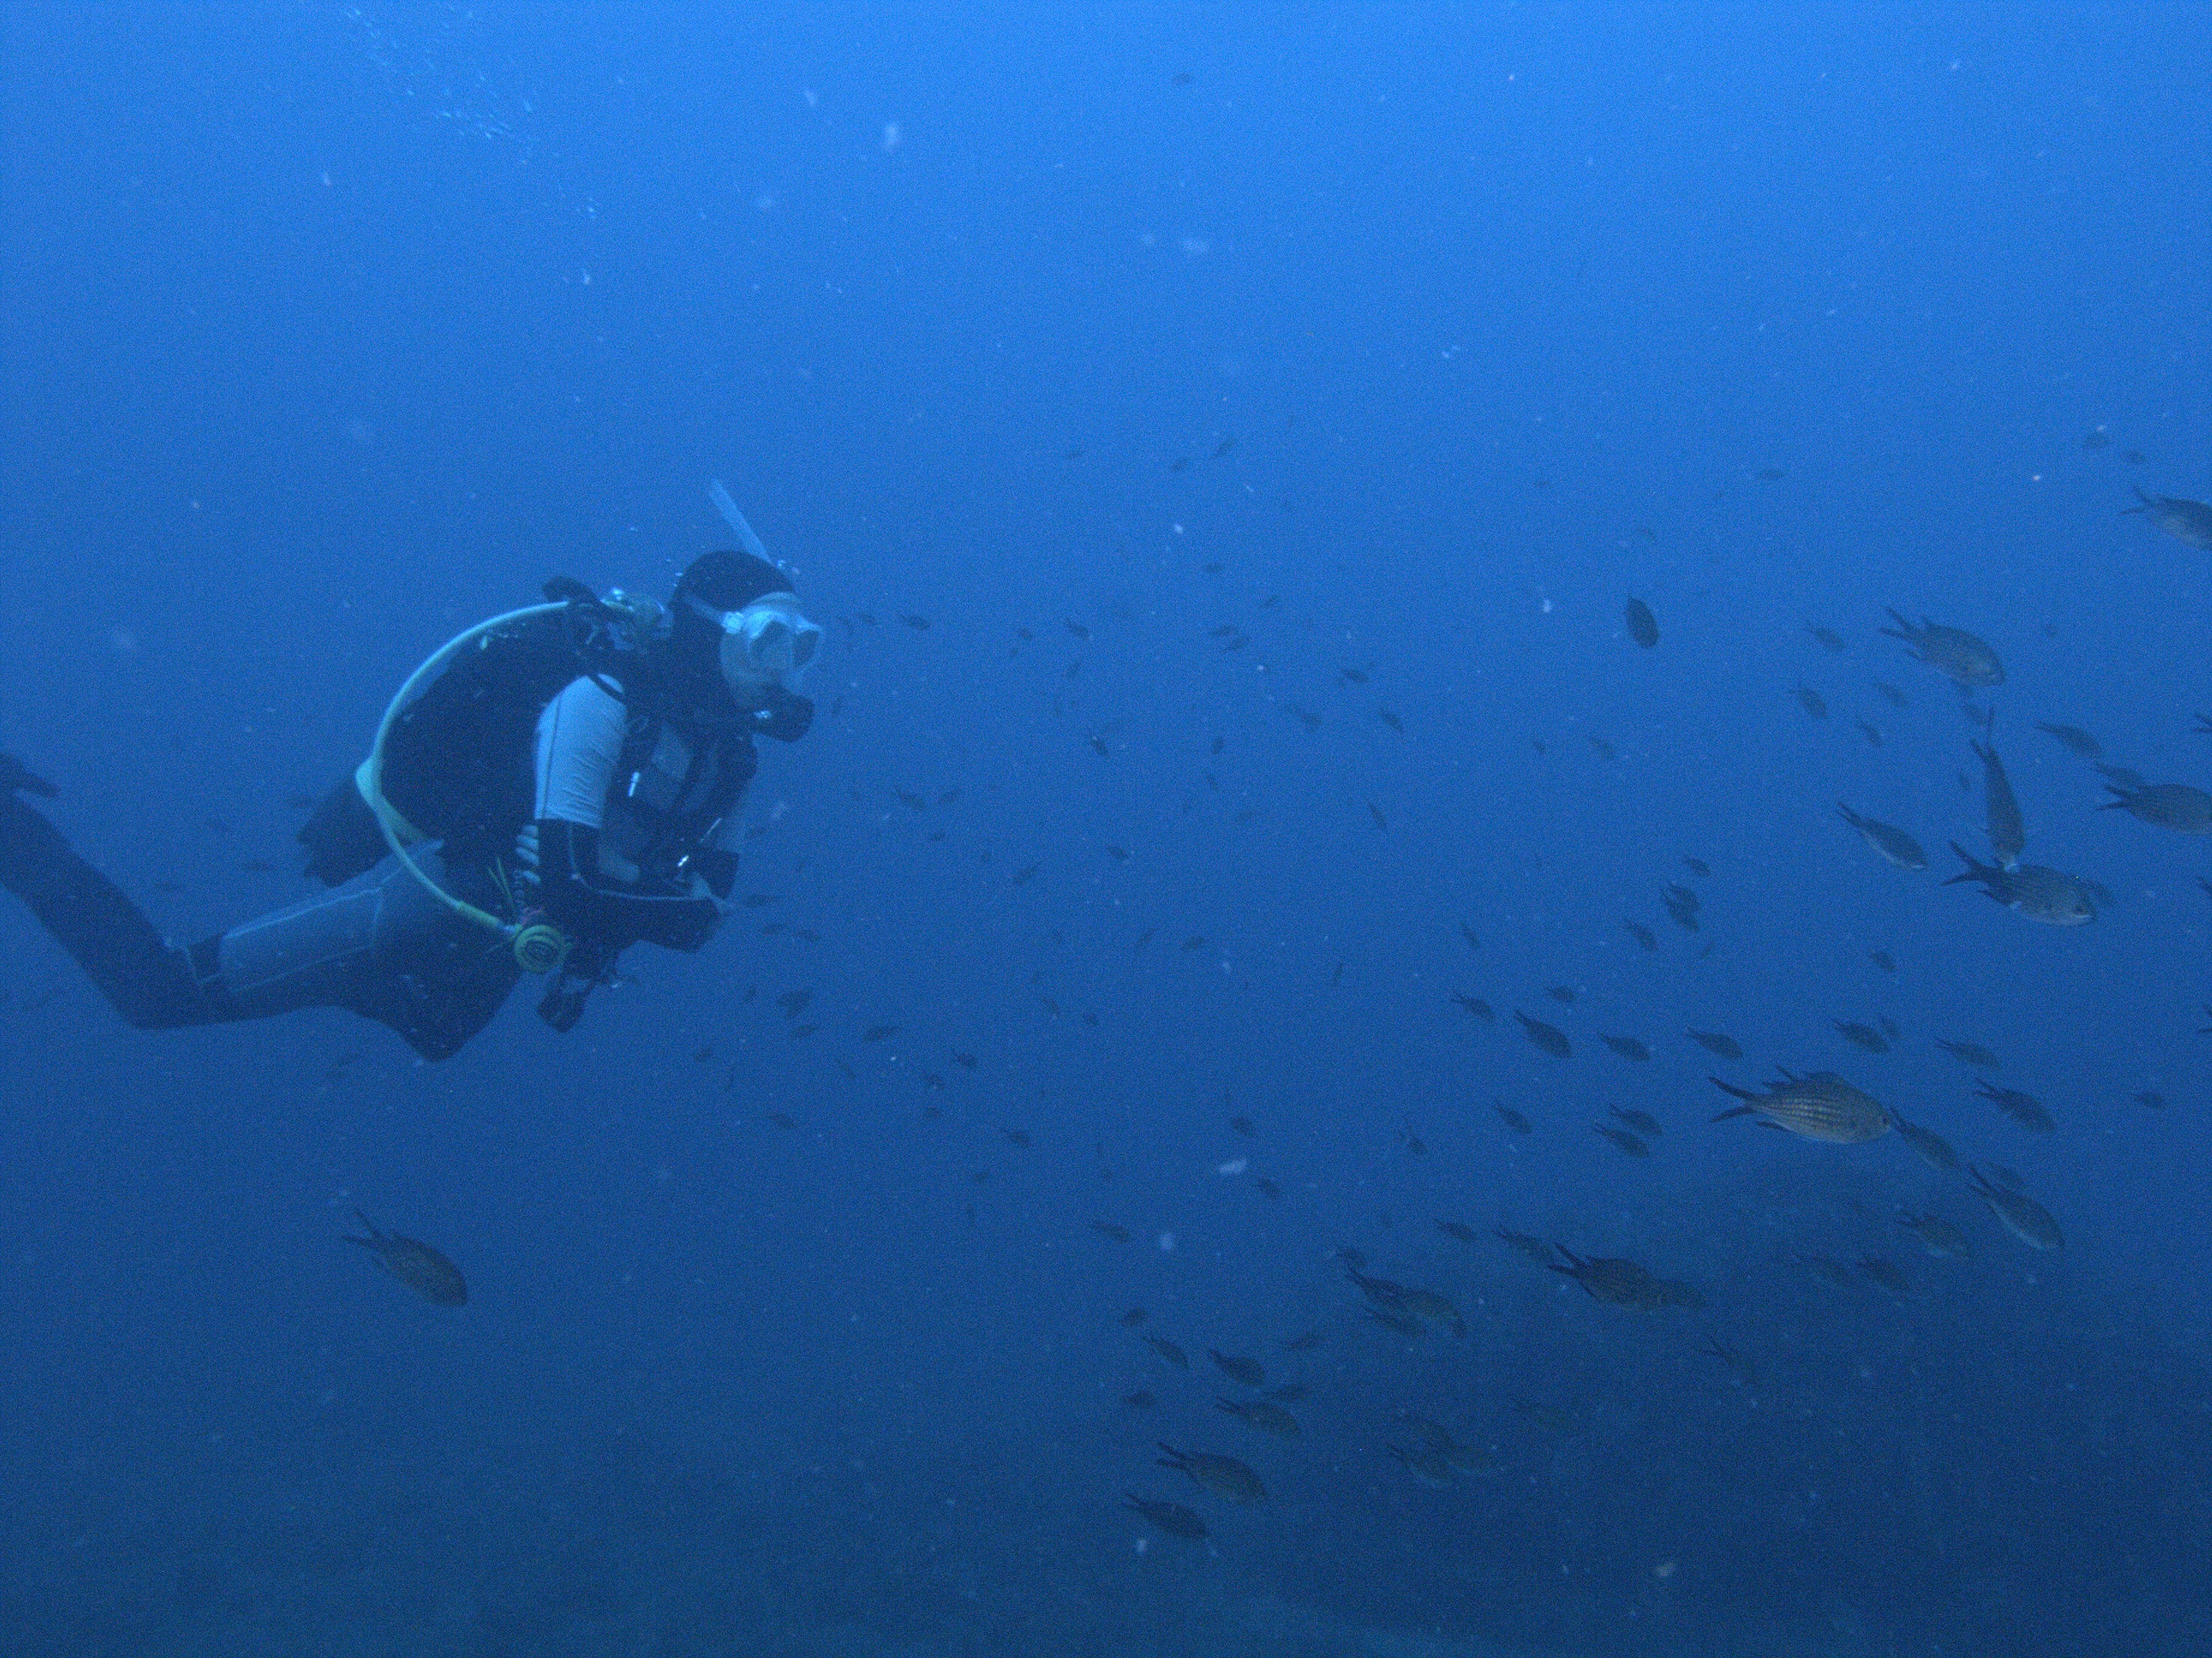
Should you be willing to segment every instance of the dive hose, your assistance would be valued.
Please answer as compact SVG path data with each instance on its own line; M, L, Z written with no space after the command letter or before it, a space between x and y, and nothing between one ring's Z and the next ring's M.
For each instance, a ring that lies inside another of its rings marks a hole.
M387 739L403 714L433 678L460 652L501 628L524 619L569 609L569 601L531 606L493 617L461 632L423 661L400 686L380 720L369 754L355 773L357 789L374 814L386 844L405 869L434 897L460 916L507 939L518 965L526 972L541 975L556 970L565 958L573 942L555 926L528 917L511 923L444 889L410 854L407 842L425 838L385 795L380 783Z

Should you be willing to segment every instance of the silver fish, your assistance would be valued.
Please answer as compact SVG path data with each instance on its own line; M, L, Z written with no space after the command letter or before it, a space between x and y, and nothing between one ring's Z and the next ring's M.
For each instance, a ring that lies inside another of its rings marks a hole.
M2044 866L2022 865L2012 869L1979 863L1953 842L1951 849L1966 866L1961 873L1948 879L1944 885L1978 881L1990 898L2028 919L2063 926L2082 925L2095 920L2098 913L2087 882Z

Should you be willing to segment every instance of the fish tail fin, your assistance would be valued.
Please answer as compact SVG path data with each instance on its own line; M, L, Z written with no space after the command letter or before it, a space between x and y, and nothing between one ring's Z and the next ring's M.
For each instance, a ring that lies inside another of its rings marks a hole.
M2130 792L2108 782L2105 787L2114 798L2099 804L2099 809L2118 809L2126 808L2132 796Z
M380 1243L384 1235L377 1226L360 1209L356 1208L355 1212L357 1219L368 1234L366 1237L356 1237L345 1234L345 1240L373 1247Z
M1843 820L1849 825L1856 829L1861 827L1866 820L1843 802L1838 802L1837 809Z
M1754 1114L1755 1109L1752 1105L1745 1104L1727 1109L1713 1117L1711 1121L1717 1123Z
M1729 1094L1737 1099L1747 1101L1755 1100L1760 1097L1753 1093L1709 1075L1709 1081ZM1723 1114L1729 1117L1741 1113L1732 1111Z
M1885 636L1910 640L1912 636L1912 625L1905 618L1892 607L1885 607L1885 611L1897 625L1896 628L1881 628L1877 631Z
M54 785L33 773L13 754L0 753L0 794L25 793L44 799L57 798L58 792Z
M2147 515L2153 510L2155 505L2154 498L2150 496L2138 485L2134 485L2134 491L2141 504L2134 508L2121 509L2123 515Z
M1947 879L1942 884L1950 885L1977 879L1983 879L2000 872L1996 866L1983 864L1974 858L1955 842L1951 842L1950 848L1966 867L1959 874Z

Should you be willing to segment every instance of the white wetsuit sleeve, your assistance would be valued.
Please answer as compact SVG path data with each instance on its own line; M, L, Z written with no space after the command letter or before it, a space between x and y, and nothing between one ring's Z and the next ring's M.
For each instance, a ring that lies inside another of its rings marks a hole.
M555 697L541 713L536 728L536 765L535 818L571 822L596 830L603 826L605 807L628 731L625 705L591 678L578 678Z

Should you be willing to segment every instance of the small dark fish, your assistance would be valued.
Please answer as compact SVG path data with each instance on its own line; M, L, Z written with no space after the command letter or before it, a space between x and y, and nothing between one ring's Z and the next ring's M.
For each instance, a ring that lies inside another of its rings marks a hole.
M1126 1243L1131 1240L1131 1234L1127 1228L1117 1223L1094 1220L1091 1224L1092 1230L1116 1242Z
M1121 1316L1119 1322L1123 1327L1133 1328L1144 1324L1149 1317L1147 1310L1140 1306L1129 1308Z
M1473 1228L1462 1222L1438 1220L1435 1223L1439 1230L1459 1241L1470 1244L1475 1241L1478 1235Z
M952 1061L963 1068L971 1071L976 1069L979 1062L975 1055L956 1052L951 1055Z
M1544 1239L1501 1228L1494 1234L1536 1264L1545 1265L1552 1265L1555 1258L1553 1247Z
M797 1018L811 1003L814 994L811 988L791 991L780 995L776 999L788 1018Z
M1639 1063L1650 1061L1651 1057L1650 1050L1641 1040L1632 1036L1617 1036L1601 1033L1601 1039L1617 1055Z
M1740 1060L1744 1057L1744 1051L1735 1040L1723 1033L1695 1030L1691 1030L1686 1033L1707 1050L1725 1059L1732 1061Z
M1254 1124L1249 1116L1239 1114L1230 1119L1230 1125L1234 1131L1246 1137L1253 1137L1256 1132Z
M1226 1375L1241 1385L1255 1388L1265 1385L1264 1369L1256 1361L1246 1356L1224 1354L1215 1350L1208 1349L1208 1356Z
M1041 869L1041 863L1032 863L1017 871L1012 878L1010 884L1018 887L1024 885L1035 877Z
M1909 1293L1909 1283L1901 1269L1887 1259L1868 1255L1862 1257L1856 1265L1859 1270L1878 1284L1895 1295L1903 1296Z
M1480 950L1480 942L1476 931L1468 923L1462 920L1459 923L1459 929L1463 938L1471 950Z
M1527 1118L1516 1109L1502 1105L1496 1105L1493 1108L1504 1124L1515 1132L1524 1135L1532 1133L1532 1126Z
M1942 1039L1934 1039L1936 1045L1962 1063L1977 1069L1988 1070L2001 1070L2001 1061L1994 1053L1981 1045L1970 1042L1956 1042Z
M1857 831L1866 844L1888 862L1909 871L1921 871L1928 868L1924 850L1911 835L1897 826L1863 816L1844 803L1838 802L1837 810L1845 822Z
M1149 1335L1142 1338L1164 1360L1179 1368L1188 1370L1190 1367L1188 1357L1177 1344L1162 1337Z
M1296 1418L1279 1404L1267 1400L1242 1402L1217 1398L1217 1408L1240 1419L1249 1425L1281 1438L1294 1439L1302 1437L1302 1427Z
M1571 1057L1571 1045L1566 1034L1552 1025L1534 1019L1516 1009L1515 1015L1530 1042L1553 1057L1564 1059Z
M1141 1497L1125 1492L1126 1505L1165 1533L1194 1540L1202 1539L1208 1534L1204 1519L1183 1504ZM1177 84L1188 83L1189 76L1177 76Z
M1896 1021L1887 1015L1878 1015L1877 1023L1885 1037L1893 1045L1901 1039L1901 1030Z
M1897 962L1888 951L1878 949L1869 953L1869 960L1883 972L1893 973L1897 971Z
M1759 1379L1757 1367L1739 1351L1720 1343L1717 1338L1709 1336L1704 1351L1718 1359L1739 1384L1747 1387L1756 1386Z
M2193 549L2212 552L2212 505L2193 500L2149 495L2138 487L2135 490L2142 504L2136 508L2122 509L2124 515L2146 515L2154 526Z
M368 1248L390 1274L434 1305L459 1306L467 1302L468 1293L463 1275L450 1259L432 1247L404 1235L381 1232L360 1210L355 1211L368 1236L344 1235L345 1240Z
M1888 682L1875 682L1875 688L1893 706L1900 709L1909 705L1909 698L1901 689Z
M1213 458L1218 459L1224 458L1234 449L1237 440L1233 435L1224 438L1213 451Z
M1879 630L1882 634L1905 641L1914 657L1967 689L2002 685L2006 673L1992 648L1972 632L1931 623L1924 618L1917 628L1893 609L1887 612L1897 625Z
M1647 951L1656 951L1658 948L1658 942L1656 935L1645 925L1632 918L1623 920L1622 926L1642 948Z
M1388 832L1389 820L1380 808L1370 799L1365 803L1378 829Z
M2150 1090L2142 1090L2130 1096L2133 1101L2151 1109L2164 1109L2168 1102L2161 1094Z
M1064 619L1064 625L1069 633L1081 641L1088 641L1091 636L1088 626L1073 619Z
M1832 1021L1837 1031L1850 1042L1870 1052L1883 1053L1889 1051L1889 1043L1880 1032L1859 1021Z
M1564 1005L1571 1005L1577 1000L1578 991L1572 986L1555 985L1545 988L1545 995Z
M1655 1138L1663 1133L1663 1125L1651 1114L1640 1109L1614 1106L1609 1108L1611 1113L1638 1134L1646 1138Z
M1988 836L1997 863L2007 871L2016 869L2025 845L2024 819L2002 762L1992 746L1977 742L1971 746L1984 764L1986 824Z
M899 1032L902 1027L894 1024L870 1026L863 1032L861 1039L867 1043L875 1043L887 1039Z
M1183 86L1191 84L1195 77L1189 72L1178 72L1172 78L1172 85Z
M2035 728L2053 736L2072 753L2092 760L2101 759L2104 752L2100 742L2094 736L2081 728L2069 724L2039 722Z
M1172 472L1179 473L1186 471L1191 463L1189 456L1178 457L1170 463L1169 470Z
M2131 792L2148 787L2148 780L2136 769L2098 762L2095 769L2111 782L2124 790Z
M2129 790L2109 783L2106 789L2115 798L2102 803L2102 809L2121 809L2150 825L2187 834L2212 833L2212 795L2187 784L2170 783L2149 785Z
M1121 1403L1124 1408L1131 1410L1148 1410L1155 1407L1158 1402L1156 1397L1149 1390L1139 1389L1124 1395Z
M2035 1097L2016 1089L1997 1088L1984 1079L1978 1079L1977 1096L1989 1100L2021 1126L2036 1132L2051 1132L2057 1125L2047 1110Z
M1786 471L1781 467L1767 466L1758 469L1756 477L1762 481L1778 481L1786 476Z
M1642 1157L1649 1155L1649 1148L1645 1142L1633 1133L1606 1125L1595 1125L1592 1131L1606 1138L1626 1154L1632 1156Z
M1794 689L1793 693L1808 716L1815 720L1825 720L1828 716L1828 710L1824 698L1813 688L1801 682Z
M1485 1001L1454 992L1451 999L1471 1015L1486 1023L1494 1022L1496 1016L1494 1009Z
M1702 878L1710 877L1712 872L1710 864L1700 857L1685 855L1682 860L1684 864L1694 876Z
M1405 728L1404 723L1401 718L1389 709L1378 707L1377 711L1379 716L1392 730L1403 734Z
M1018 1148L1029 1148L1032 1143L1032 1137L1025 1130L1005 1128L1000 1130L1002 1137Z
M2085 450L2094 452L2109 448L2112 441L2107 431L2100 426L2087 434L2082 440L2082 447Z
M901 622L918 631L927 631L931 625L929 619L916 614L902 614L898 619Z
M1809 635L1825 649L1833 653L1841 654L1847 649L1844 640L1832 629L1807 621L1805 627Z
M1603 737L1594 734L1586 734L1586 740L1601 759L1607 762L1614 761L1618 757L1618 751L1614 745Z
M1882 747L1883 736L1880 729L1864 720L1859 720L1854 722L1872 747Z
M1248 1466L1233 1458L1207 1454L1185 1454L1162 1442L1158 1448L1166 1454L1157 1460L1160 1465L1188 1473L1200 1487L1231 1501L1253 1502L1265 1499L1267 1493L1258 1476Z
M799 1125L796 1120L788 1113L779 1110L766 1112L763 1119L781 1130L787 1131L795 1131Z
M1642 600L1632 597L1626 602L1624 613L1625 624L1631 637L1638 646L1646 649L1656 647L1661 638L1654 613Z
M1340 669L1340 677L1347 683L1362 686L1370 683L1370 675L1367 670L1352 667L1344 667Z
M1313 1350L1323 1345L1326 1338L1320 1331L1310 1331L1285 1340L1281 1344L1283 1350L1296 1352Z
M2063 1247L2063 1236L2056 1220L2045 1207L2008 1185L1994 1185L1971 1165L1968 1169L1980 1196L2008 1232L2027 1246L2040 1250L2056 1250Z

